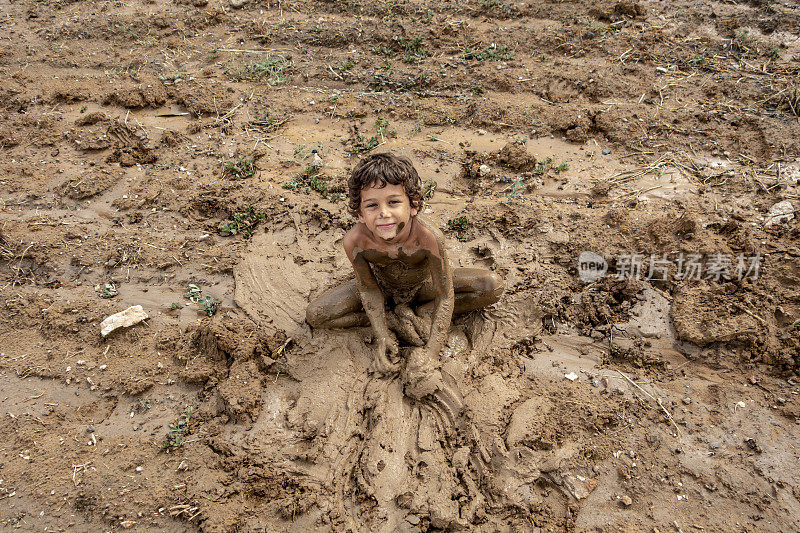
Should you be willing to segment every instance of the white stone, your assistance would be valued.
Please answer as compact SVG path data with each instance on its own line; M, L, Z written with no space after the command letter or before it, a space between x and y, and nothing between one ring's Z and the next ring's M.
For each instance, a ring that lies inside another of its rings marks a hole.
M101 334L104 338L110 333L115 330L122 327L130 327L150 317L144 311L141 305L134 305L118 313L109 316L102 321L100 325L101 329Z
M795 214L794 206L792 204L789 200L784 200L773 205L766 214L766 218L765 227L771 227L786 222L790 221L794 218Z

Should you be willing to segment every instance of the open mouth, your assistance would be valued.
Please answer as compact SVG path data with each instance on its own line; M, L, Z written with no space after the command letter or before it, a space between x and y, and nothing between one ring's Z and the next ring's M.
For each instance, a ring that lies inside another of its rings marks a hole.
M382 230L387 230L391 229L396 225L393 223L389 223L391 224L378 224L377 227Z

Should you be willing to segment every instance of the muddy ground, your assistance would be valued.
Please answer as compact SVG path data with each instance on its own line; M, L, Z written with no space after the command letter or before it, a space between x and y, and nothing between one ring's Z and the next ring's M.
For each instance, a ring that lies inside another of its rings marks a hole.
M413 531L437 529L492 531L787 531L800 529L800 472L798 468L800 280L797 209L800 174L800 3L790 2L469 1L451 2L353 0L334 2L0 0L0 314L0 529L29 531ZM303 319L307 301L351 274L339 240L354 222L342 200L347 173L365 153L388 150L411 157L427 185L426 215L446 234L453 264L484 266L504 276L506 292L495 307L454 320L432 394L406 394L403 374L378 380L367 372L373 348L368 330L310 331ZM667 279L617 279L633 253L668 259ZM101 337L100 321L133 305L141 305L149 319ZM609 272L593 282L582 281L578 256L586 250L604 256ZM701 255L705 274L681 280L677 258ZM759 259L759 275L736 276L738 257ZM708 275L712 258L733 258L723 275ZM787 217L769 216L771 206L788 200Z

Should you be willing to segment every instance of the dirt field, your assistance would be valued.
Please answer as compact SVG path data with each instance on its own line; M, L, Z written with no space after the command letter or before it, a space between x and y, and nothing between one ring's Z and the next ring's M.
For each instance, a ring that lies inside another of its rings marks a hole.
M488 531L800 531L800 245L800 227L791 210L800 207L800 2L461 1L167 1L0 0L0 313L0 529L28 531L413 531L441 529ZM426 185L425 214L445 232L455 266L481 265L503 275L506 292L493 308L456 319L441 357L440 388L415 400L404 388L404 374L379 380L367 372L374 348L369 330L310 331L303 318L308 301L352 274L340 240L354 221L343 202L347 173L365 153L389 150L412 158ZM150 318L101 337L103 318L138 304ZM606 260L607 275L588 283L578 257L592 251ZM648 278L652 258L666 270Z

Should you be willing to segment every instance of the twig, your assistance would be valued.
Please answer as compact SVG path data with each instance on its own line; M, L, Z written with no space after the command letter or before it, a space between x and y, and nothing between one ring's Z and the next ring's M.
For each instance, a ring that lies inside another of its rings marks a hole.
M617 370L617 372L631 384L651 399L656 402L663 412L665 413L669 420L675 428L678 435L680 435L680 430L672 416L662 403L661 398L657 398L650 394L621 371Z

